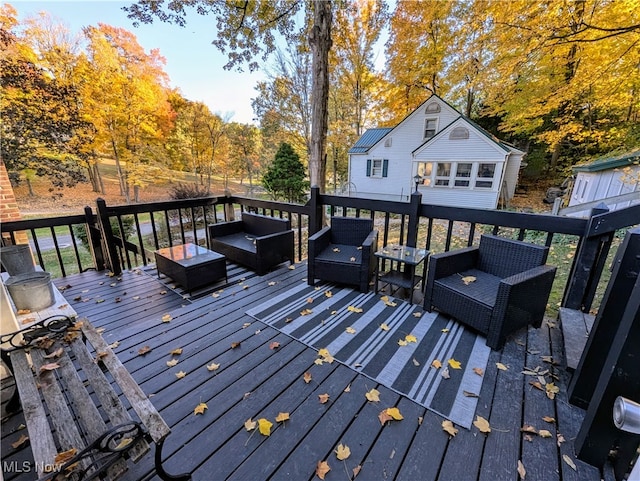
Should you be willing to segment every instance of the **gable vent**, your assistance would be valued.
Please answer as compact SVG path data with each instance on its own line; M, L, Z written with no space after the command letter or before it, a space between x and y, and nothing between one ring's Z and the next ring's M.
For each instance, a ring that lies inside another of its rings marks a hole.
M431 103L426 106L425 113L430 114L434 113L438 113L441 111L441 107L439 103L435 102Z
M384 147L391 147L392 145L392 138L389 138L385 140Z
M456 127L450 132L449 139L452 140L468 139L469 137L469 131L467 128L463 127Z

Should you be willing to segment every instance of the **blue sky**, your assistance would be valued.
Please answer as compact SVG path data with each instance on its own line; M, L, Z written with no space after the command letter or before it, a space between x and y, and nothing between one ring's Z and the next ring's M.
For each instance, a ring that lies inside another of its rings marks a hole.
M15 6L20 20L46 10L57 20L64 24L74 33L79 33L82 27L102 23L127 29L136 35L139 44L148 52L156 47L166 59L165 71L170 79L171 86L179 88L183 96L192 101L201 101L208 105L211 111L223 115L233 115L230 120L245 123L251 123L253 118L250 99L256 96L255 85L266 78L262 72L249 73L245 67L245 72L227 71L222 68L227 59L210 42L216 37L213 26L214 18L196 15L187 18L187 24L185 28L156 21L151 25L134 26L121 7L135 2L106 1L27 1L22 0L5 2Z

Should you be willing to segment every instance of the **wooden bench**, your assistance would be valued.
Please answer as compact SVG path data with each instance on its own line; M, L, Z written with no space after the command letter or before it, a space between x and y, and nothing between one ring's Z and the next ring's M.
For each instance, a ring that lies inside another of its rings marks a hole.
M2 336L2 344L12 346L2 351L3 359L12 369L17 389L7 409L16 409L21 401L35 463L35 468L40 479L53 480L59 472L68 475L70 479L118 479L127 469L127 458L136 462L149 451L149 441L156 443L155 460L156 472L163 480L186 481L192 477L188 474L173 476L165 472L161 463L163 442L171 431L153 405L96 329L85 319L75 321L62 315L39 322L27 329Z

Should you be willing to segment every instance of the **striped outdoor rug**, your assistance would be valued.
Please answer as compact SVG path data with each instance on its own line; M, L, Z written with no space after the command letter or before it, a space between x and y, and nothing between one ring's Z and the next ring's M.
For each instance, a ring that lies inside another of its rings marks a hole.
M490 352L483 339L455 322L439 314L424 312L421 307L389 297L394 306L390 306L374 293L363 294L348 288L342 288L327 284L317 287L302 284L247 312L247 314L316 349L326 348L333 357L386 386L404 395L462 427L471 428L483 377L475 372L474 368L485 370ZM455 369L447 364L450 359L460 362L461 369ZM442 367L438 369L431 366L434 360L441 361ZM446 367L450 378L442 376Z

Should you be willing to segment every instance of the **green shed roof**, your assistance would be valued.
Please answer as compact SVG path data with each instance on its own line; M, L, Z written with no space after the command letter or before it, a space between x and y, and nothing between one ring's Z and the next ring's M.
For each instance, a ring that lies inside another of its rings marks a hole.
M604 156L596 159L589 163L574 166L572 170L575 172L594 172L628 166L640 162L640 150L635 150L637 151L629 152L615 156Z

